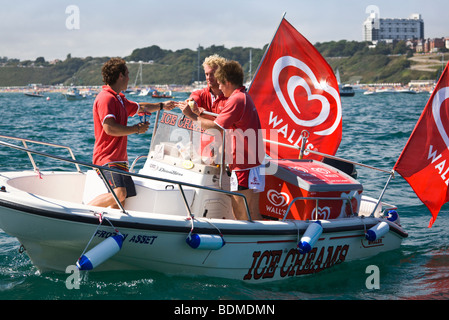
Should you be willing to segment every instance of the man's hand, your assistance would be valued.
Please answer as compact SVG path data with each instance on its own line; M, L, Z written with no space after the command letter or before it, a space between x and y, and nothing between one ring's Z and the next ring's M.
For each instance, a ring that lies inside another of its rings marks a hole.
M177 106L177 102L173 101L167 101L163 102L163 109L169 111L173 109Z
M195 121L197 120L197 116L193 111L189 104L192 103L197 104L191 99L189 99L185 101L176 102L176 106L181 110L184 115L191 119Z
M139 134L142 134L146 132L149 128L150 124L151 123L147 122L144 123L141 122L137 124L133 127L137 127L137 132L135 133Z

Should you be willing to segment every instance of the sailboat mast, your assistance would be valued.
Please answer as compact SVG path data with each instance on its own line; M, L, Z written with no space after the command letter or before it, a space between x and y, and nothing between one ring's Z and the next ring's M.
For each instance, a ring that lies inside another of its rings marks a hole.
M249 77L248 81L250 81L251 83L252 77L252 49L250 49L249 58Z
M140 75L140 85L142 86L143 81L142 80L142 67L143 63L141 60L139 63L139 67L134 83L133 87L136 87L137 83L137 81Z
M200 43L198 46L198 51L197 49L198 55L197 60L198 58L197 74L197 80L199 84L200 78Z

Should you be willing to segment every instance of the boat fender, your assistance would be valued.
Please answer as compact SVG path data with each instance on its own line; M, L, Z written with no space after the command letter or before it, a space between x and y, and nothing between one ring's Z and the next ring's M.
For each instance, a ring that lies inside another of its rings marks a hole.
M301 254L305 254L311 251L311 250L318 240L321 235L323 231L323 228L320 221L315 221L314 223L310 223L298 244L298 249Z
M225 245L225 242L222 236L218 235L200 234L190 234L186 239L186 243L191 247L195 249L212 250L217 250L221 248Z
M387 214L388 214L388 216L387 220L391 222L393 222L397 224L401 224L400 223L399 215L396 210L389 210Z
M365 236L368 241L374 241L377 239L378 239L384 235L389 232L389 226L387 222L383 221L370 228L366 233Z
M123 235L117 233L117 235L109 237L87 252L88 253L83 254L76 264L79 270L91 270L107 260L120 251L123 243Z

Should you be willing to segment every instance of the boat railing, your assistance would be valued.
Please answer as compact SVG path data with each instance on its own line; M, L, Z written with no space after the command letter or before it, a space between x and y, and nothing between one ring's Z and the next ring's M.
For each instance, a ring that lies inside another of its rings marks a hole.
M35 172L39 173L39 170L31 154L35 154L75 164L77 171L81 173L80 165L92 168L97 169L105 181L107 181L104 176L104 170L137 177L178 185L185 205L188 212L189 216L193 216L184 193L183 186L207 190L226 194L239 196L243 198L247 212L248 220L252 221L246 197L240 193L228 191L221 189L221 176L220 179L220 189L202 186L189 183L154 177L134 173L134 168L138 160L148 157L143 155L136 158L132 164L129 172L119 171L115 169L96 165L80 161L77 161L71 148L67 146L28 139L9 136L4 135L0 135L0 138L15 140L23 142L24 148L19 146L0 141L0 145L2 145L21 150L27 153L32 164ZM300 151L300 159L305 151L321 156L380 171L390 173L389 178L373 210L372 216L379 205L387 187L390 181L394 176L394 170L392 172L349 160L308 149L305 149L305 145L304 140L307 139L308 133L303 131L302 135L304 139L301 147L264 139L265 143L273 143L290 148L296 149ZM65 158L34 150L28 148L27 142L59 148L67 149L72 159ZM285 220L287 215L295 201L300 200L316 200L318 208L318 200L339 200L348 201L348 198L331 198L299 197L292 200L282 220ZM120 208L126 215L126 211L117 197L111 186L107 183L106 185ZM203 112L212 116L217 116L218 114L207 112ZM153 138L157 129L157 120L155 126L153 133ZM158 110L157 119L159 119L160 112Z
M192 218L194 217L189 206L183 187L187 187L200 189L230 195L242 197L244 202L248 218L248 221L252 221L247 200L243 194L239 193L195 184L162 178L139 174L131 172L128 172L107 167L95 165L94 164L76 160L71 151L72 159L62 157L35 150L29 149L27 146L23 147L9 143L0 140L0 145L4 146L25 152L29 154L34 154L58 160L75 164L79 173L81 171L79 166L83 166L98 170L102 176L104 181L107 181L106 186L113 196L122 213L128 214L119 200L117 196L105 177L104 175L104 171L108 171L139 178L153 180L178 186L189 217ZM0 136L0 138L9 138L15 140L34 142L34 141L27 139L5 136ZM47 144L51 146L62 147L71 149L68 147L52 144ZM36 171L37 168L31 156L30 158ZM48 143L41 143L44 144Z
M146 155L142 155L140 156L139 156L133 161L131 166L130 167L129 171L132 172L134 172L134 168L137 163L140 159L147 158L149 157Z
M279 142L280 141L276 141L265 139L263 139L264 142L272 144L275 144L300 151L300 159L303 155L306 151L307 152L324 157L345 162L356 165L383 172L390 173L389 171L371 166L346 159L340 157L334 156L309 149L305 149L305 141L309 135L306 129L300 135L306 139L303 139L302 147ZM211 112L203 111L204 114L217 117L219 115Z
M345 159L340 157L334 156L309 149L305 149L305 139L303 139L302 147L294 146L274 141L263 139L267 143L273 143L284 146L290 148L296 149L300 151L300 155L299 158L302 159L303 153L307 152L324 157L335 160L344 162L355 165L382 172L389 174L387 181L371 213L373 217L378 207L382 202L381 202L387 188L389 184L394 177L394 171L392 170L390 171L375 167ZM307 138L308 134L306 137Z
M262 139L265 143L274 144L285 147L298 150L299 152L299 159L302 159L304 154L307 152L310 153L327 158L351 164L386 173L390 174L387 181L382 191L371 214L373 216L381 202L384 194L392 178L394 178L394 170L390 171L353 161L339 157L323 153L306 148L306 144L309 134L307 130L303 130L301 133L302 138L302 142L301 146L287 144L276 141L266 139ZM203 111L204 114L211 116L217 117L219 115L213 112Z
M71 148L67 146L57 144L38 141L30 139L20 138L11 136L1 135L0 134L0 138L2 138L12 140L21 141L26 149L28 147L27 143L30 143L44 145L53 147L58 148L67 149L70 155L73 160L77 160L76 159L73 152ZM27 153L32 164L35 172L39 172L39 170L32 156L32 152L27 152ZM75 164L78 172L81 172L80 166L76 163Z

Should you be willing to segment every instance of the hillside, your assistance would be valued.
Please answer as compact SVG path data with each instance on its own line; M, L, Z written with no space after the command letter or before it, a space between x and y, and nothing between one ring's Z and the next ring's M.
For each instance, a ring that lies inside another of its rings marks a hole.
M337 42L318 43L314 44L334 70L339 70L342 82L346 83L359 81L360 83L393 82L407 83L411 80L431 80L436 79L441 71L441 60L447 61L448 55L414 55L400 42L394 45L381 45L374 49L368 49L368 43L342 40ZM102 57L72 58L70 53L65 60L52 65L40 57L34 61L20 61L16 59L0 58L0 86L25 86L31 83L39 83L45 85L63 84L68 85L102 85L101 68L108 57ZM142 70L142 84L171 84L188 85L198 80L203 82L204 76L202 68L198 66L198 51L183 49L175 51L163 49L154 45L146 48L135 49L129 56L123 58L128 61L130 73L130 85L135 84L140 85L140 78L136 78L139 65L138 61L143 61ZM212 46L208 48L200 48L199 62L203 61L205 57L215 53L227 58L239 61L243 67L249 81L250 69L253 76L266 49L236 47L229 49L222 46ZM250 68L250 51L252 58Z

